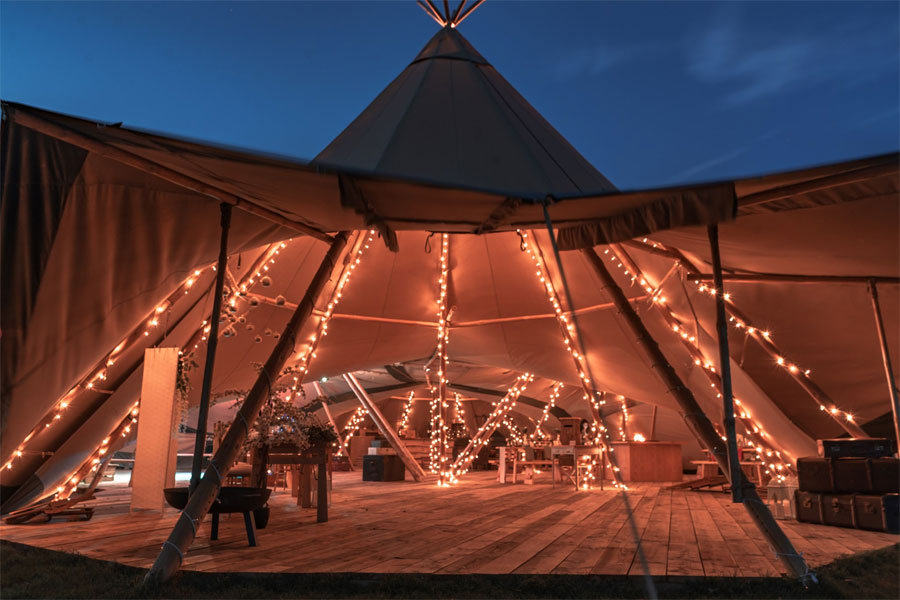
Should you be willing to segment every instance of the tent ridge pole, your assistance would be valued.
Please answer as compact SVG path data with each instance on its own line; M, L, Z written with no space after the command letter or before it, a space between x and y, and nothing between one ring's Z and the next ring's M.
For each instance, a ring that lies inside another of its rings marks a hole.
M721 439L694 396L678 375L663 353L599 256L592 247L582 250L601 282L603 289L617 305L625 323L637 339L638 343L646 358L657 367L657 371L678 404L686 423L703 447L709 449L722 470L730 475L728 460ZM815 579L802 556L798 554L790 540L781 529L759 496L753 483L744 479L742 503L791 575L804 581L808 578Z
M331 275L348 240L348 232L339 232L334 238L327 252L309 285L302 300L288 323L243 403L237 416L228 429L220 446L196 489L190 496L182 517L177 520L169 537L163 545L153 565L143 580L145 586L166 582L181 565L185 553L195 538L197 526L208 512L223 482L224 475L239 453L240 448L259 412L271 393L272 384L292 353L296 336L311 315L314 306Z
M896 440L898 444L897 448L900 450L900 399L898 399L898 390L892 367L888 344L879 302L876 282L873 280L869 282L869 291L872 303L874 317L879 340L885 374L889 390L895 435Z

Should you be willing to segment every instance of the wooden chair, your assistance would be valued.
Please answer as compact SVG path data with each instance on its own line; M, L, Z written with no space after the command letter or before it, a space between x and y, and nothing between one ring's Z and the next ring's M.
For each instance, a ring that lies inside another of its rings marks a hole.
M574 455L569 454L558 455L555 460L553 479L553 486L555 487L557 473L562 484L571 483L577 486L577 472L576 472Z

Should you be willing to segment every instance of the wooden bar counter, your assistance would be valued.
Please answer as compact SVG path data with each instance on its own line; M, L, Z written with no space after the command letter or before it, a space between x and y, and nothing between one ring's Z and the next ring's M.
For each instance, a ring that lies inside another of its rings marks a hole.
M612 442L614 453L614 459L619 467L623 481L630 482L675 482L682 481L682 452L680 443L674 442Z

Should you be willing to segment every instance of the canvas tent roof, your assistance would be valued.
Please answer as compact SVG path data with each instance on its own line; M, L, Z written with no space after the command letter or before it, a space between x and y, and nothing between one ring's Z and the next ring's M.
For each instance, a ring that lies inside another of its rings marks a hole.
M359 116L314 159L315 163L372 172L437 181L452 181L460 185L481 189L503 190L510 194L519 193L527 197L561 196L614 191L615 187L582 156L488 63L455 28L445 27L438 31L415 58Z
M742 283L737 296L754 320L772 324L777 340L819 377L834 399L864 422L888 411L876 337L857 324L871 322L862 282L873 274L893 281L883 291L888 332L898 331L897 154L743 181L618 194L456 33L440 33L373 105L309 166L177 140L9 104L3 134L3 232L2 287L17 294L3 294L3 453L4 459L69 388L106 361L114 347L137 331L167 296L165 325L150 331L143 344L191 345L209 312L210 270L205 268L189 290L180 282L214 260L218 243L219 199L255 208L255 214L236 213L230 245L233 276L247 275L268 244L296 235L296 226L311 234L286 242L271 270L271 285L251 291L263 300L248 313L255 331L243 329L220 345L213 391L245 388L256 375L251 363L264 360L285 320L324 254L323 232L378 227L399 253L373 243L344 298L309 374L315 377L400 363L417 364L434 353L437 255L426 251L429 231L451 231L451 299L457 308L450 329L451 382L476 378L471 365L491 367L499 380L506 371L530 371L548 380L577 381L546 298L514 228L541 229L544 219L539 200L558 195L548 210L560 230L560 244L570 248L643 236L685 251L698 270L708 270L704 225L733 217L736 197L742 216L720 227L725 266L728 274L853 275L855 281ZM49 460L30 454L2 474L4 486L28 485L32 498L53 487L126 414L140 390L141 344L133 343L108 368L106 390L80 390L58 425L35 437L31 445L56 451ZM581 253L562 254L598 388L644 403L674 406L608 305L609 301ZM765 357L751 355L732 337L736 389L755 416L791 456L811 452L814 438L840 430ZM469 101L440 92L459 75L478 102L505 112L506 119L485 119L506 166L487 171L465 159L489 151L462 122L451 128L428 114L444 115L443 106L470 106ZM678 372L692 385L708 415L718 419L721 405L677 337L627 276L619 279ZM680 321L694 324L706 356L714 357L712 304L697 298L680 277L671 277L663 289ZM647 276L662 282L674 262L640 243L627 248ZM586 409L575 392L560 403L572 415ZM468 131L463 152L451 152L454 131ZM516 168L538 177L507 185ZM428 146L415 132L433 126ZM550 255L550 238L536 233L544 252ZM558 288L561 274L549 260L550 274ZM836 328L834 314L849 314L849 319ZM890 341L896 363L899 346L895 332ZM448 171L428 170L445 159Z

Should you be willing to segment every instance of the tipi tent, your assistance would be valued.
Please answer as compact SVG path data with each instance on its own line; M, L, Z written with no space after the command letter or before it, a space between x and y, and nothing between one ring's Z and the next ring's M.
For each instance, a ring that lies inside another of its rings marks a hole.
M731 364L741 429L765 451L774 452L773 472L816 450L814 439L850 431L891 411L866 283L879 284L891 358L898 357L898 156L890 155L754 179L669 189L618 192L496 72L453 26L441 29L400 76L308 166L99 124L7 102L3 133L2 480L5 511L52 495L85 467L126 422L139 398L143 347L166 343L203 356L211 309L220 202L237 206L229 235L226 312L212 392L247 389L260 379L254 364L264 364L312 280L324 289L292 349L290 362L304 364L306 380L383 367L397 382L381 385L384 396L426 385L428 362L441 353L449 384L505 389L521 373L534 373L536 413L556 381L571 389L555 403L560 411L590 419L594 414L579 384L584 381L610 401L598 408L598 416L634 402L681 410L657 376L584 252L553 252L591 247L611 269L654 340L714 423L722 420L713 302L706 226L719 224L731 322ZM325 253L335 231L349 232L346 251ZM338 289L348 265L354 266L352 280ZM555 238L543 229L549 221L559 232ZM326 255L336 266L321 270ZM328 338L318 335L327 320Z

